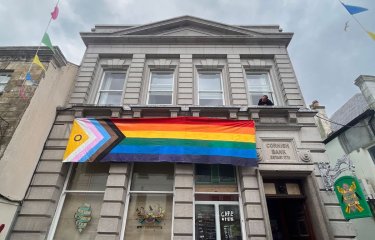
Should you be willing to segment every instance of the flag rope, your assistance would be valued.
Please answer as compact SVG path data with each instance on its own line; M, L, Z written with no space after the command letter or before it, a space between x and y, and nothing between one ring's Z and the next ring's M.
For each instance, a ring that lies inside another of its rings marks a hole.
M41 47L43 40L44 35L46 34L53 18L52 13L51 16L47 25L44 31L43 36L40 42L39 43L38 47L34 56L34 58L30 64L30 65L24 79L23 80L22 85L21 83L20 95L23 95L20 97L25 97L24 87L27 80L27 74L31 74L30 73L32 66L34 63L35 55L36 57ZM55 8L56 10L56 6L57 8L60 0L57 0L56 5L55 3ZM21 94L22 91L23 94Z
M352 14L348 9L346 9L354 20L355 20L364 32L372 38L370 33L372 33L366 29L363 25L354 15L355 13ZM340 0L337 1L341 3L340 4L346 8L347 5L346 5Z

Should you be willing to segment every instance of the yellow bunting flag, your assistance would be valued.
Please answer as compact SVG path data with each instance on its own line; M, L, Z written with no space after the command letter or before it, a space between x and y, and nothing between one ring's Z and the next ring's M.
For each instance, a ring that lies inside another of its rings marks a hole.
M40 66L45 72L46 70L43 65L40 61L38 55L35 55L33 61L33 63L38 64L36 65Z
M370 37L374 40L375 40L375 33L371 32L367 31L369 32L367 32Z

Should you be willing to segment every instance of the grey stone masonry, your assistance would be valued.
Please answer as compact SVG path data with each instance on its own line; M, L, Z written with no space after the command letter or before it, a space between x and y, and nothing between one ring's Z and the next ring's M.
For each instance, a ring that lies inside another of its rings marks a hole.
M99 232L94 240L110 239L115 240L120 238L120 234L124 219L123 219L127 188L129 179L129 175L130 169L129 164L117 164L113 163L110 167L109 174L107 181L102 207L101 209L99 222L97 231Z
M245 225L248 239L252 239L256 238L263 239L269 239L272 237L267 234L266 228L265 217L264 213L266 206L264 206L265 202L264 198L264 194L261 193L257 175L257 168L243 167L240 170L240 188L245 218Z
M97 70L99 63L99 54L93 53L89 53L86 51L77 77L72 92L69 103L72 104L81 104L86 103L94 82L93 80L96 78Z
M276 54L274 57L275 64L276 66L276 70L280 83L281 90L283 95L284 103L285 105L290 106L302 107L305 105L303 97L298 83L288 54L285 49L285 54Z
M45 146L24 200L10 237L11 240L28 239L45 239L50 228L61 193L66 176L69 164L63 164L62 162L65 146L69 135L70 127L70 123L62 121L57 119L47 140L49 144Z
M145 62L146 58L145 54L134 54L133 57L128 74L127 80L124 97L124 104L127 105L131 105L140 104L140 94L142 85L144 81L143 80L143 75ZM139 87L132 87L134 83L139 84Z
M242 68L241 62L240 55L236 54L228 54L227 57L229 73L229 88L231 91L231 100L230 104L233 105L241 105L245 106L248 105L247 95L243 71L243 66Z
M194 103L194 96L193 92L194 86L193 75L194 77L193 70L193 62L192 55L190 54L181 54L180 57L179 71L178 75L177 86L178 91L177 94L177 104L180 105L193 105Z
M194 194L193 190L194 178L194 172L193 164L185 164L179 163L175 165L175 185L174 208L173 235L173 239L181 239L188 238L193 239L193 209L194 207L193 202Z

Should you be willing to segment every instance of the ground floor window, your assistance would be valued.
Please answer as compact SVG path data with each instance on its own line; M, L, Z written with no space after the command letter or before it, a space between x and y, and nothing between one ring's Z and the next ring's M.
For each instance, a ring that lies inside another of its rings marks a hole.
M56 216L53 221L48 239L61 240L86 240L95 239L97 232L97 226L99 221L101 208L103 200L105 188L109 170L109 164L80 163L71 166L68 175L58 206L56 213Z
M202 240L237 240L242 239L241 228L241 220L238 202L225 202L221 201L213 202L203 202L196 202L195 207L195 239Z
M124 237L127 239L157 240L166 239L170 239L172 234L173 200L174 170L174 165L167 163L135 163L133 167L132 176L129 193L128 202L128 207Z

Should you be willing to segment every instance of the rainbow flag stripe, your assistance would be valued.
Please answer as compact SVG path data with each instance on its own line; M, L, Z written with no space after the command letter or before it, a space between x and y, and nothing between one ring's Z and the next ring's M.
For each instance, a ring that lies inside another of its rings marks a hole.
M230 164L244 166L253 166L257 165L254 122L249 120L233 120L193 117L179 117L175 118L151 118L129 119L75 119L63 162L173 162Z

